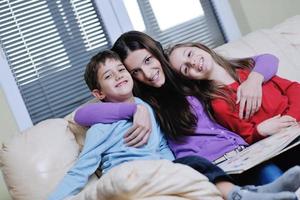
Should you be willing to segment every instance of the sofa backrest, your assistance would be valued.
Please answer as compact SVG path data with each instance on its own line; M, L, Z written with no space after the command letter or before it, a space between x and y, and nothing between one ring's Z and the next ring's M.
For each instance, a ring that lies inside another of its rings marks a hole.
M279 64L278 75L282 77L300 82L300 64L299 60L300 56L300 15L288 19L282 23L270 29L264 29L260 30L250 33L235 41L228 43L214 49L219 53L226 57L232 58L236 58L247 57L259 54L266 53L270 53L276 55L279 59Z

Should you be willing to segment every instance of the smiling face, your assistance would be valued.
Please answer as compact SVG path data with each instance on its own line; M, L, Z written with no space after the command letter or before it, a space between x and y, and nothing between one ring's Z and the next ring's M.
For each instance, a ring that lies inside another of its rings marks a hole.
M132 76L139 81L149 86L158 88L162 86L165 82L165 77L161 64L158 59L155 58L148 50L144 49L141 49L130 52L126 59L125 58L124 63Z
M184 46L180 46L182 47L175 48L171 53L169 57L170 63L173 70L186 77L186 78L198 80L210 79L210 75L215 64L215 63L211 55L207 52L197 47Z
M107 59L104 64L100 64L100 66L97 73L98 80L99 86L100 84L101 89L96 89L92 91L95 97L100 98L98 99L104 100L103 99L110 102L119 102L132 101L133 97L132 91L133 87L133 81L131 76L124 66L121 62L121 61L113 59Z

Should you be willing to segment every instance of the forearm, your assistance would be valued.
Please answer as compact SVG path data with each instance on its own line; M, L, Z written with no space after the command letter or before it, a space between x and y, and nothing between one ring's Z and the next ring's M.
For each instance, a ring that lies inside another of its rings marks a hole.
M255 61L255 65L252 71L261 74L264 78L264 82L266 82L272 78L277 72L278 71L279 59L275 56L271 54L260 54L262 55L254 56L253 59Z
M131 119L136 111L137 105L133 103L92 103L94 104L89 104L78 109L75 114L74 118L75 122L81 125L86 126L90 126L97 123L111 123L124 119Z

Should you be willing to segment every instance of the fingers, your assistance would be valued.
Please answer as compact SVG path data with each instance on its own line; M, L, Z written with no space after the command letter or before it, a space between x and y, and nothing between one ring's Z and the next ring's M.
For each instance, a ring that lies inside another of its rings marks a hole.
M262 100L261 96L256 96L258 97L249 97L245 98L246 103L245 114L244 118L247 119L248 119L254 115L260 108Z
M287 115L285 115L281 116L282 121L283 120L290 121L297 122L297 120L291 116Z
M133 125L133 126L129 128L127 132L125 133L124 138L126 138L128 139L128 137L139 127L137 125ZM126 143L126 139L125 139L125 143ZM129 141L131 138L130 136Z
M255 103L252 98L251 98L247 100L246 103L245 115L245 119L249 119L249 118L252 112L253 113L254 113L255 105Z
M126 138L125 137L125 142L127 146L133 146L137 144L142 140L146 133L146 130L142 129L139 126L135 131Z
M148 139L150 135L150 132L147 132L140 142L139 142L132 146L132 147L136 147L134 148L139 147L147 143Z
M125 136L125 142L128 146L132 146L137 147L142 145L146 143L149 137L145 135L148 135L146 134L151 133L151 128L152 126L150 114L148 110L145 105L138 104L136 113L134 114L133 121L134 126L128 131L127 132Z
M244 115L244 111L246 102L245 98L241 98L240 102L239 115L240 119L243 119Z
M280 118L280 119L284 127L294 126L298 124L297 120L294 118L290 116L286 115L285 115Z
M127 146L138 147L143 145L147 143L149 136L151 132L151 129L147 129L144 127L139 126L137 125L133 125L126 133L124 136L124 142L125 142Z
M252 102L252 109L249 115L249 118L253 116L259 109L258 108L258 103L257 99L254 99Z
M237 105L240 101L241 95L240 89L241 91L240 87L238 87L237 92L237 98L236 103Z
M260 109L262 102L262 96L259 96L257 100L257 103L256 112Z
M285 121L287 122L283 122L280 124L281 128L285 128L296 125L296 123L291 121Z

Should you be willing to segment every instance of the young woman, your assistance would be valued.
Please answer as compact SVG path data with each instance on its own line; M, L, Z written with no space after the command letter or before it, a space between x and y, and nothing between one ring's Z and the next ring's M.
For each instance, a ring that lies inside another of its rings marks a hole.
M195 155L204 157L212 161L219 160L226 157L227 152L233 153L239 151L248 145L243 139L236 134L224 128L211 120L205 111L204 107L210 106L204 100L201 104L199 100L201 96L192 89L193 81L187 81L174 73L169 69L169 64L164 55L161 44L142 32L132 31L121 35L114 45L113 50L118 53L127 68L135 80L135 86L134 90L135 94L152 105L156 112L162 127L167 136L169 144L176 157L181 157L189 155ZM90 125L96 122L102 122L105 112L99 113L103 107L100 103L85 107L76 113L75 120L79 123L85 125ZM274 179L280 174L278 169L272 165L262 165L260 169L253 169L249 174L248 178L252 176L254 172L259 177L263 177L261 173L266 175L267 178L262 181L264 183ZM266 66L270 67L278 65L278 60L271 55L262 55L254 58L256 66L260 72ZM248 84L261 87L263 77L254 71L243 86ZM260 100L245 100L241 98L241 105L247 103L246 107L257 110ZM274 72L265 71L266 80L276 73L277 68ZM254 111L248 112L248 116Z

